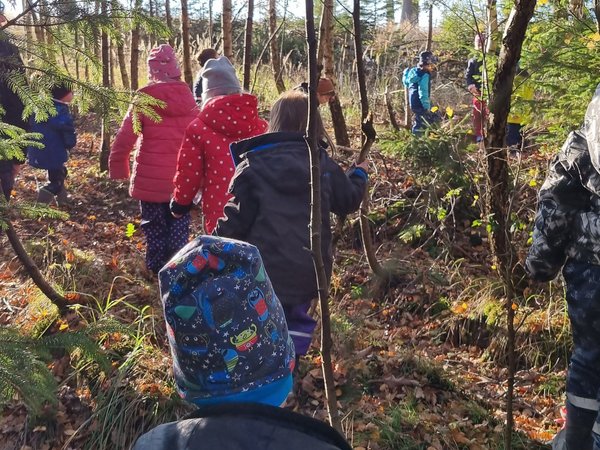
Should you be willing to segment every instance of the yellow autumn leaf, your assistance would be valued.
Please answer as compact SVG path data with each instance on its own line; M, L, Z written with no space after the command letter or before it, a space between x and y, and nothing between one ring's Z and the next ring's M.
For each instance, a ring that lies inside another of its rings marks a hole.
M438 106L434 106L431 108L431 112L435 112L438 111L439 107L438 109Z
M450 107L446 107L446 116L450 118L452 118L454 114L454 110Z
M537 4L541 6L545 5L547 4L549 0L538 0Z
M61 331L63 331L69 328L69 327L68 323L64 322L60 324L59 329Z
M531 187L536 187L537 185L537 183L535 179L531 179L533 180L530 180L529 185Z
M591 40L586 44L586 47L590 50L594 50L595 48L595 41Z
M600 33L598 32L597 32L590 36L592 41L596 42L600 41Z

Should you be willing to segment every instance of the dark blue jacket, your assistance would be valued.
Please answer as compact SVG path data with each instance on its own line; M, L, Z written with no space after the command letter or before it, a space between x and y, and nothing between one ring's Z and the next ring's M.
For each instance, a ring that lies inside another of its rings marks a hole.
M44 122L37 122L32 118L30 121L30 131L43 134L42 144L46 147L42 148L29 147L27 150L28 161L31 166L42 169L57 169L63 166L68 159L68 150L75 146L77 139L72 117L66 104L54 99L54 103L57 113Z
M235 160L239 161L229 189L233 196L224 209L224 218L219 219L213 234L249 242L258 247L276 293L284 306L291 306L304 303L317 297L317 288L314 267L310 251L310 238L309 231L311 194L309 153L302 133L266 133L231 145L231 152ZM328 156L326 149L321 149L322 250L325 267L329 277L332 269L330 214L345 215L358 210L366 188L367 174L360 168L352 168L346 173Z
M352 448L338 432L324 422L284 409L260 404L223 404L202 408L183 420L160 425L139 438L132 450L287 450L348 450Z

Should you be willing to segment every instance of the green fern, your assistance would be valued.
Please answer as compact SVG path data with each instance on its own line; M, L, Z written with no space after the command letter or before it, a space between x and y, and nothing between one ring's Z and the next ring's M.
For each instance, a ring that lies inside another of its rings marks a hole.
M69 353L77 352L79 358L95 364L104 372L108 372L110 368L110 361L98 343L109 333L129 333L128 329L123 325L113 320L106 319L87 326L83 330L56 334L39 338L26 335L13 328L7 327L0 327L0 404L12 400L16 394L34 415L39 414L45 404L55 404L57 383L47 364L51 361L53 353L59 351L65 351Z

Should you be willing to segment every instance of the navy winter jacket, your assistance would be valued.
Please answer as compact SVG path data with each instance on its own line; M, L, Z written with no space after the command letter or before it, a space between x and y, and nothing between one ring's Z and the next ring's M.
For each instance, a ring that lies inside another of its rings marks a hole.
M56 169L61 168L68 159L68 150L75 146L77 139L72 117L71 116L67 104L53 99L57 114L44 122L37 122L32 118L30 121L31 132L35 132L43 134L42 142L45 148L28 147L27 151L28 162L31 166L42 169Z
M132 450L314 450L351 450L351 447L337 431L325 423L279 407L250 403L235 403L203 407L184 420L164 424L157 427L140 437Z
M230 186L230 192L233 196L224 209L224 218L220 218L213 234L249 242L258 247L276 293L284 306L299 305L317 297L317 287L313 261L309 252L310 244L309 230L311 194L309 153L302 133L279 132L266 134L232 144L231 149L234 160L241 157ZM322 193L322 251L327 275L330 276L333 264L331 244L330 213L346 215L358 209L366 189L367 173L360 168L352 168L346 173L328 155L325 149L321 149Z

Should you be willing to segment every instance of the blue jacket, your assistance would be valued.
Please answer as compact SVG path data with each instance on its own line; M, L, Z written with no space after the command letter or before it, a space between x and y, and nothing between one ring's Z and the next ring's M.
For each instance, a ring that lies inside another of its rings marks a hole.
M410 106L414 114L424 114L423 110L428 111L431 109L430 93L430 74L418 67L412 67L405 70L403 74L403 83L409 90Z
M43 134L42 142L45 148L28 147L27 151L28 162L31 166L42 169L56 169L61 168L68 159L68 150L72 148L76 145L77 139L72 117L66 104L54 99L54 103L57 113L44 122L37 122L32 118L30 121L30 131Z

